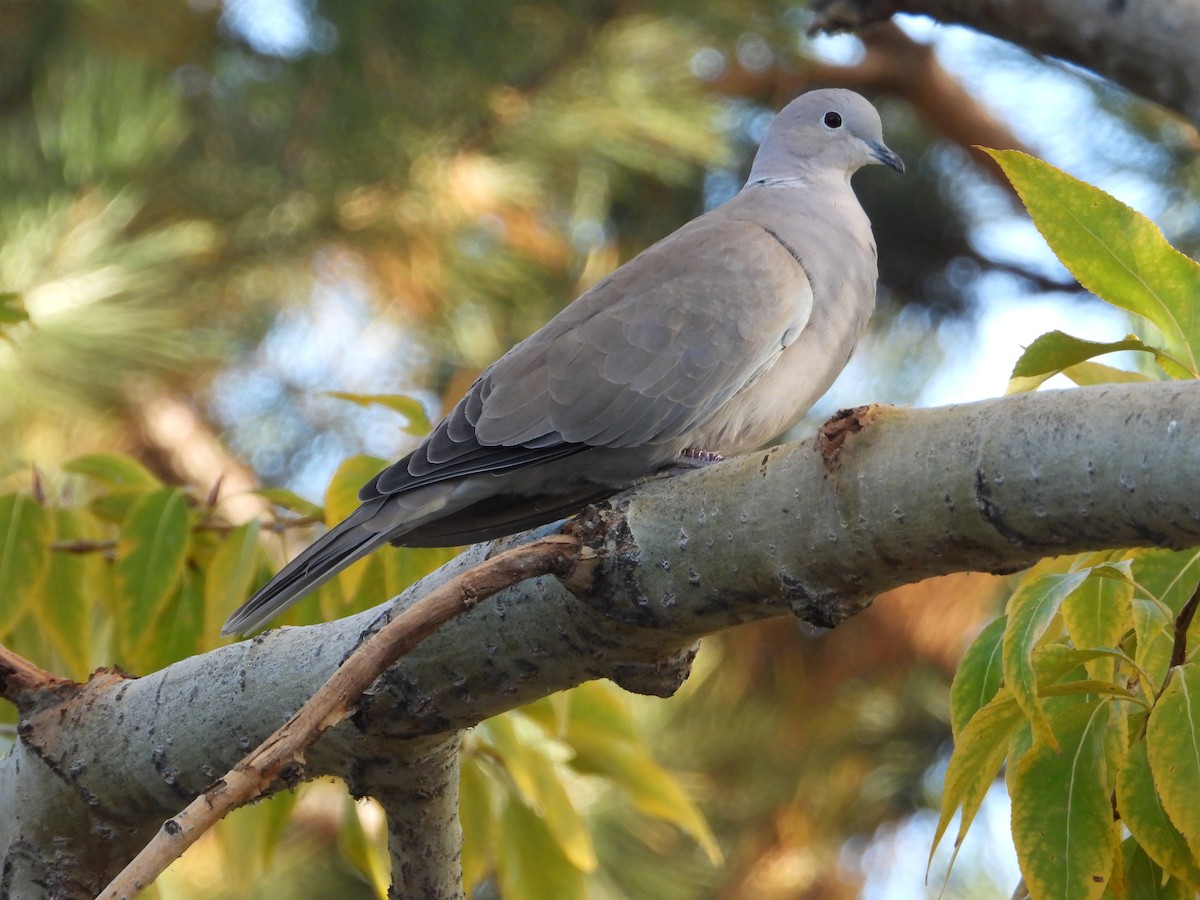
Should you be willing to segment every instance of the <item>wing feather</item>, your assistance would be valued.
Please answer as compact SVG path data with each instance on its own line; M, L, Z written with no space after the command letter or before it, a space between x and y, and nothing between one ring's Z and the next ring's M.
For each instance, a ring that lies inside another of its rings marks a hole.
M718 210L691 223L597 284L554 319L491 366L418 449L377 476L359 495L364 499L475 474L506 471L566 456L591 447L627 447L680 439L768 370L781 353L786 340L805 328L812 306L812 289L802 268L780 244L752 221L723 218Z

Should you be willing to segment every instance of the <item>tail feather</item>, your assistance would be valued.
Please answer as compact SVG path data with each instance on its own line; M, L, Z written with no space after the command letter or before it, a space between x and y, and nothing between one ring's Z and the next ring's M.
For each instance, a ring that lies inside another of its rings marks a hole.
M222 636L251 633L280 611L333 577L342 569L388 542L388 533L371 531L364 527L359 516L355 515L336 526L303 551L229 617L221 631Z

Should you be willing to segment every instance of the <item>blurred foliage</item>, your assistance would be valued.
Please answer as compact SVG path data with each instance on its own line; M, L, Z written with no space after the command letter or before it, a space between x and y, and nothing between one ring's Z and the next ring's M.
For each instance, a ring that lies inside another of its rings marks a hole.
M1200 814L1194 800L1200 788L1200 668L1194 649L1200 630L1192 616L1200 599L1200 552L1144 549L1079 555L1044 561L1023 575L1008 600L1005 616L982 632L967 653L954 681L950 705L956 745L947 770L936 843L944 836L957 809L962 811L956 844L961 843L1002 764L1013 806L1013 835L1024 880L1032 900L1066 897L1193 896L1200 891ZM1150 220L1103 192L1031 157L1012 151L989 151L1012 181L1040 232L1070 271L1096 295L1134 314L1144 334L1113 343L1088 342L1056 331L1031 344L1017 364L1009 391L1031 390L1057 372L1084 384L1126 380L1130 374L1091 360L1119 349L1143 351L1148 365L1139 378L1197 378L1199 265L1172 247Z

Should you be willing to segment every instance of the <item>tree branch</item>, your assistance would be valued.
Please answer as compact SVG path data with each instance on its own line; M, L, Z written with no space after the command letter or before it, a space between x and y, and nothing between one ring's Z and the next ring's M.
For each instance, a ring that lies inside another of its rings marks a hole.
M357 795L374 797L387 814L389 855L392 867L391 897L417 897L432 900L459 900L463 895L460 859L462 836L458 815L459 781L459 739L457 734L449 739L413 743L412 751L397 759L373 760L360 767L351 788Z
M1152 2L1096 2L1092 0L1009 0L999 3L988 0L813 0L812 6L817 18L813 28L828 31L855 30L902 12L927 15L943 23L959 24L1003 39L1036 53L1049 55L1081 65L1142 96L1179 113L1200 126L1200 56L1195 52L1200 43L1200 5L1191 0L1156 0Z
M500 712L593 678L618 676L639 690L665 695L678 685L695 638L738 623L793 613L815 624L833 625L867 606L876 593L932 575L964 570L1012 571L1050 554L1135 546L1183 547L1200 543L1200 441L1200 382L1172 382L1047 391L931 411L873 407L852 411L823 429L822 439L785 445L674 478L658 479L587 511L567 529L597 556L575 570L569 589L551 575L530 579L453 619L373 683L350 718L328 731L290 771L295 781L332 773L354 781L361 762L414 753L414 739L452 735ZM93 896L181 805L193 799L298 708L357 645L420 597L522 537L471 549L384 607L323 625L285 629L183 661L136 681L105 673L52 704L22 715L18 741L0 764L0 851L12 896ZM29 850L50 842L67 849L50 857Z
M327 731L349 716L368 687L388 668L448 622L503 589L524 580L549 573L566 577L580 559L580 543L565 536L551 536L508 550L469 569L425 595L357 647L328 680L288 721L178 814L164 822L154 838L100 894L101 900L123 900L134 896L157 879L162 872L216 822L235 809L271 792L271 784L278 779L293 783L289 770L302 767L306 750Z
M752 73L734 64L713 83L718 89L736 95L770 95L775 106L807 89L828 85L883 92L904 98L935 133L959 146L1000 184L1011 191L1012 187L992 159L970 151L977 145L998 149L1012 149L1033 153L1009 128L973 96L940 63L932 47L915 40L891 22L883 22L863 30L864 59L852 66L809 63L798 70L780 67Z
M22 711L31 709L49 695L76 686L73 682L42 669L32 662L17 654L5 646L0 645L0 697L7 700Z

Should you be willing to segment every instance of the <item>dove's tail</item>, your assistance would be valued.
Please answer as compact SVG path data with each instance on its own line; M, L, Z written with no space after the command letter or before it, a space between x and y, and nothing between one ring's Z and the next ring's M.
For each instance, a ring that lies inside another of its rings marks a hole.
M304 550L256 593L226 621L221 632L223 636L247 634L256 629L281 610L334 577L339 571L388 542L389 533L368 530L362 523L362 517L355 515L336 526Z

